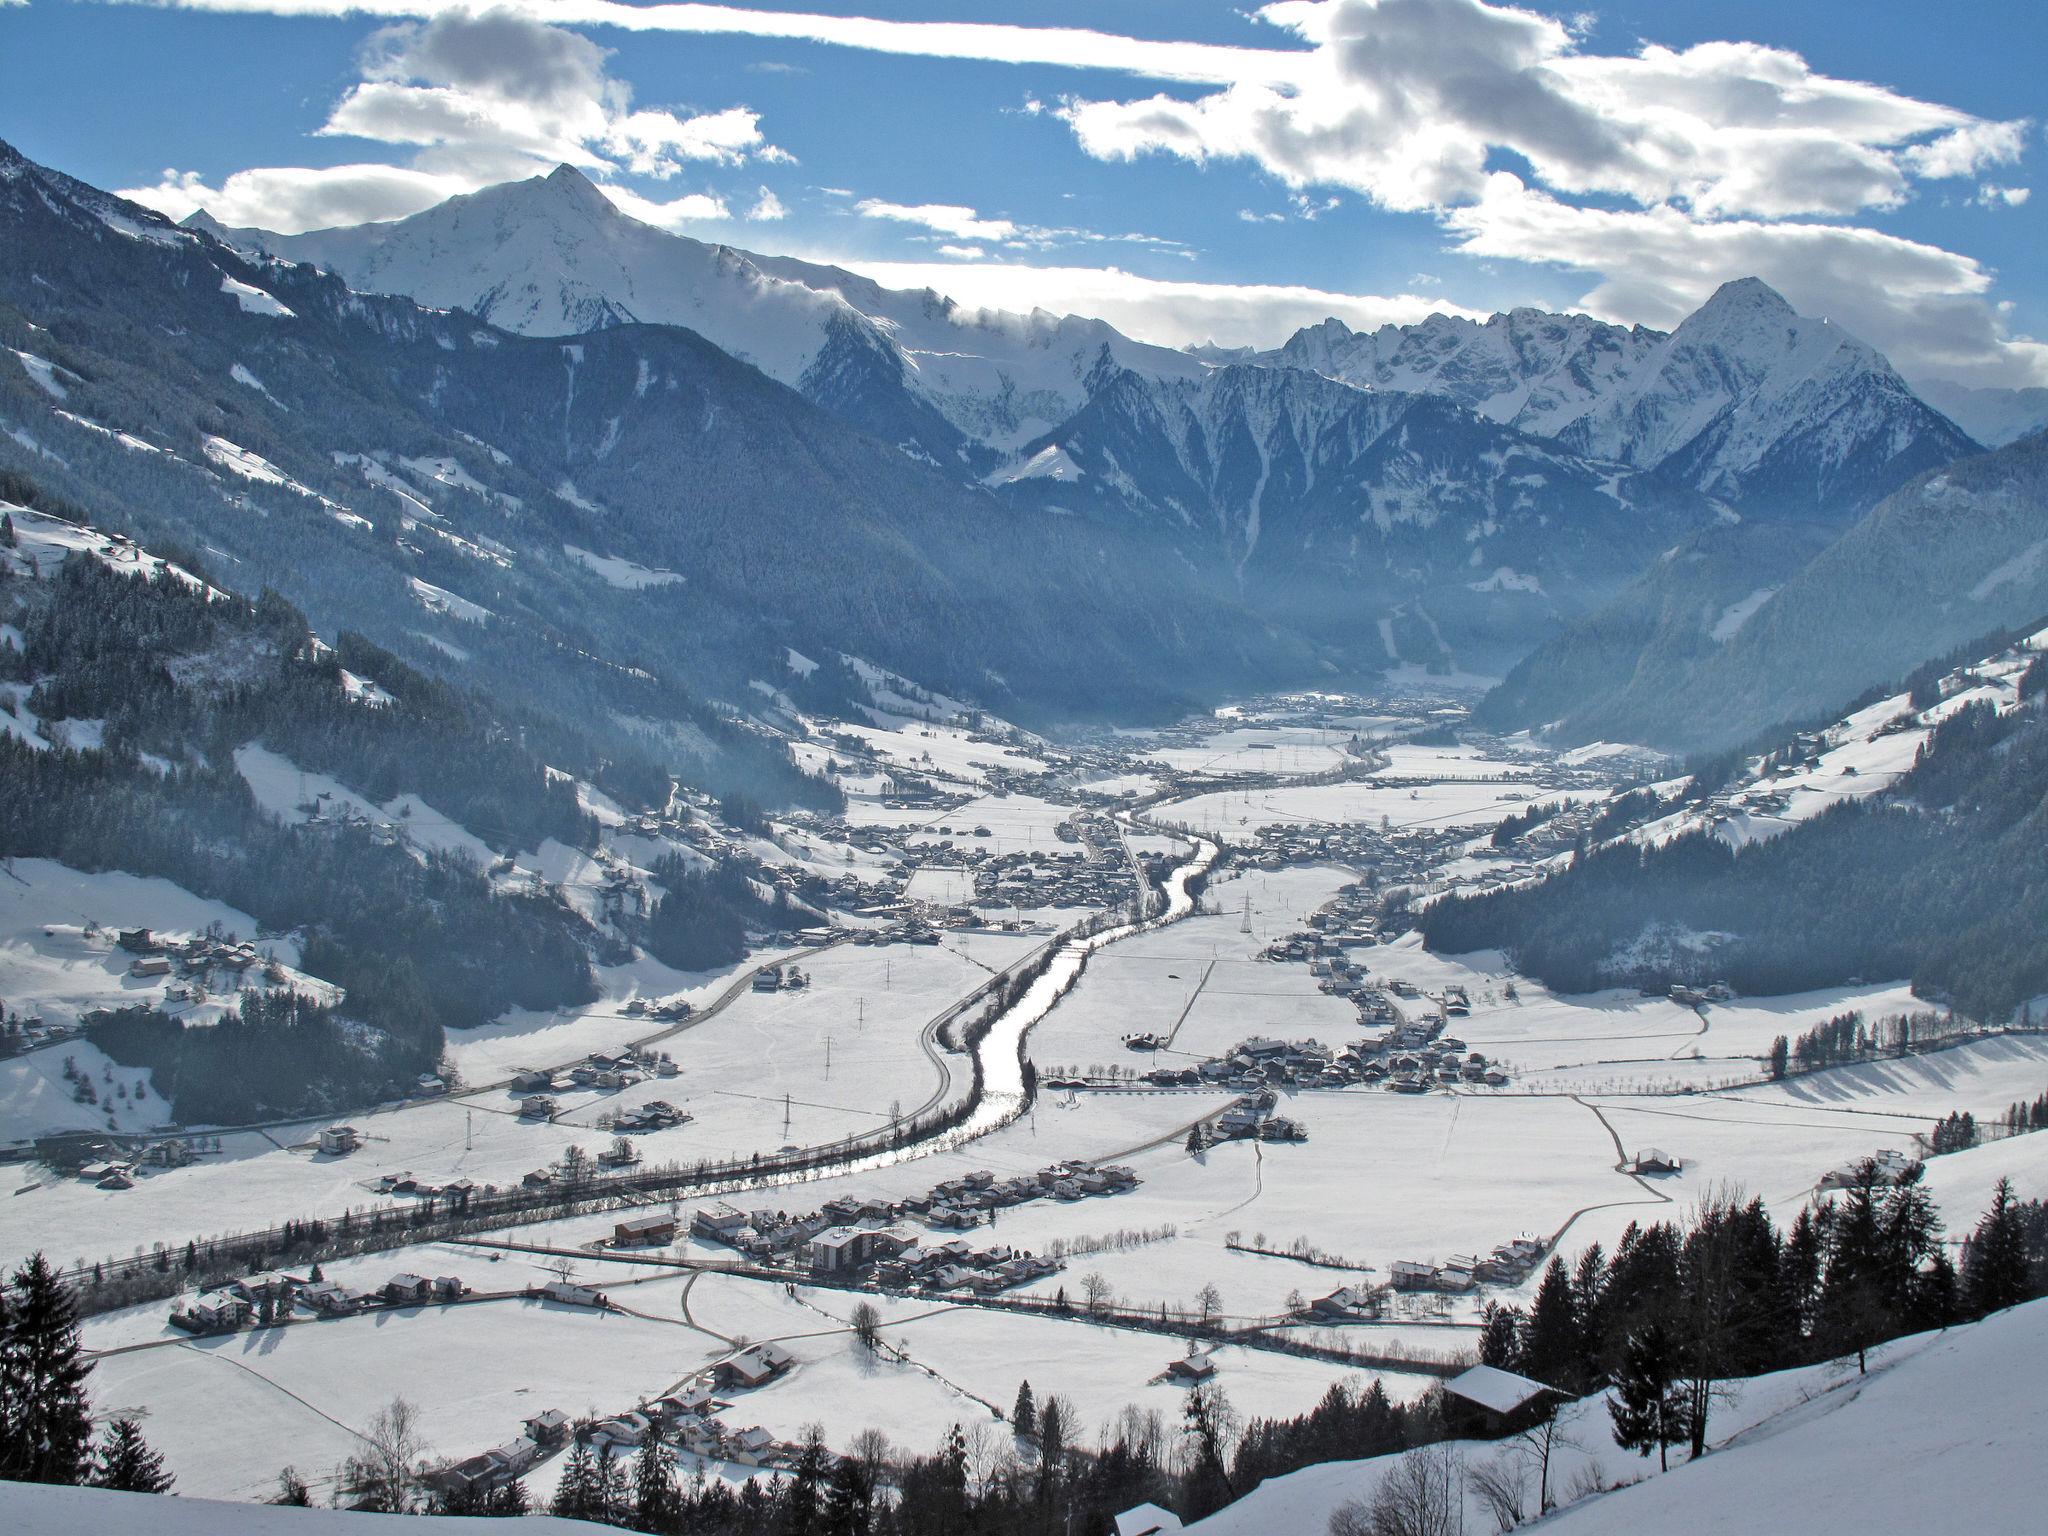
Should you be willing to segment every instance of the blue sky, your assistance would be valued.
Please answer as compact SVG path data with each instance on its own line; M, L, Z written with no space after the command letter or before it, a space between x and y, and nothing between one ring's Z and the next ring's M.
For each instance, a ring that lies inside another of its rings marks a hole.
M33 157L180 215L202 204L224 220L287 229L404 215L452 193L574 161L632 212L688 235L842 262L904 286L932 284L971 302L1095 313L1154 340L1277 343L1294 326L1333 312L1356 324L1532 304L1669 327L1724 279L1755 273L1890 352L1907 373L1991 384L2048 383L2048 266L2040 258L2048 201L2029 194L2044 142L2040 62L2048 56L2048 7L1981 0L1935 8L1902 0L1660 0L1516 8L1480 0L1288 0L1259 12L1204 0L1039 0L1026 7L939 0L734 7L525 0L494 10L433 0L170 0L166 5L0 0L0 133Z

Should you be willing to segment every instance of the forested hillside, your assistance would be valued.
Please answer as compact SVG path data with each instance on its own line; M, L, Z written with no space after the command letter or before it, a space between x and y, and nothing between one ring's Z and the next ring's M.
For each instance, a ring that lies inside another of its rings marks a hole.
M1435 903L1420 915L1425 941L1439 952L1503 949L1518 968L1563 991L1724 978L1744 993L1784 993L1842 984L1852 979L1910 978L1919 994L1985 1020L2002 1020L2048 989L2048 885L2042 881L2041 851L2048 844L2048 662L2037 654L2019 678L2014 706L1965 701L1936 725L1908 773L1882 793L1843 802L1773 838L1736 847L1709 828L1646 846L1626 839L1581 855L1569 869L1532 885ZM1942 684L1923 679L1914 702L1938 702Z
M1742 524L1704 533L1660 558L1619 598L1531 653L1481 705L1479 718L1501 729L1557 723L1564 740L1635 740L1682 751L1725 749L1777 723L1814 716L1882 679L1895 676L1997 626L2021 623L2048 609L2048 434L2037 434L1995 451L1957 461L1897 491L1830 544L1796 528Z
M475 1026L511 1007L554 1007L594 996L589 959L606 941L550 891L495 889L486 872L459 854L420 852L370 826L337 817L284 823L261 806L236 765L236 749L254 742L376 793L430 790L495 847L595 841L572 787L475 698L421 678L356 636L336 651L317 642L296 610L270 593L253 603L171 568L130 574L81 552L40 581L0 558L0 618L23 642L0 646L0 856L48 858L76 869L156 875L251 914L269 932L298 931L304 971L346 990L343 1004L249 1002L243 1023L218 1032L136 1020L94 1034L119 1059L167 1068L158 1079L182 1116L204 1121L314 1111L397 1091L440 1064L443 1027ZM99 744L72 751L50 722L79 722ZM212 1063L180 1073L188 1051Z
M96 520L156 542L206 548L245 590L274 586L328 633L353 628L425 672L452 673L591 733L713 788L785 803L827 793L731 716L755 697L749 683L787 676L786 652L849 652L1007 714L1045 718L1166 713L1226 690L1383 660L1375 631L1356 659L1251 614L1233 589L1133 532L1012 506L844 423L685 329L626 325L568 341L518 337L457 313L357 294L314 268L262 262L0 150L0 343L19 356L0 359L0 466L25 472Z

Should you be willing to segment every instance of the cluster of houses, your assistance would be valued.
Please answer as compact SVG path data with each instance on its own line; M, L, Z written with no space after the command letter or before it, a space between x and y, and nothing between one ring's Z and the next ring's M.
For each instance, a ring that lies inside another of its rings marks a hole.
M551 1410L524 1420L521 1434L500 1446L457 1461L449 1461L428 1470L424 1479L428 1489L448 1500L467 1495L487 1495L511 1484L550 1454L566 1444L573 1428L572 1421L561 1410Z
M197 978L202 988L213 972L226 972L232 986L246 973L264 962L252 943L198 934L183 940L171 940L160 937L147 927L117 930L116 941L119 949L133 957L129 965L129 974L144 978L169 976L174 971L180 977Z
M734 1248L759 1262L796 1269L833 1281L872 1279L882 1285L994 1292L1034 1281L1061 1268L1056 1262L1000 1244L976 1247L959 1238L929 1243L911 1221L921 1221L929 1230L959 1230L979 1225L1000 1209L1040 1198L1071 1201L1128 1191L1140 1182L1130 1167L1056 1164L1034 1173L1001 1180L985 1170L942 1182L927 1193L893 1202L849 1196L836 1198L817 1211L794 1215L782 1211L705 1208L693 1213L691 1235ZM673 1240L675 1223L638 1217L617 1226L614 1243Z
M615 1050L593 1050L584 1060L563 1072L520 1068L513 1073L509 1091L516 1096L548 1095L579 1089L617 1091L637 1085L652 1078L671 1078L679 1075L680 1069L668 1053L628 1047Z
M1159 1068L1145 1074L1144 1080L1159 1086L1211 1085L1233 1088L1245 1092L1274 1088L1333 1089L1359 1084L1382 1085L1396 1091L1419 1092L1442 1084L1505 1086L1509 1077L1481 1053L1467 1050L1463 1041L1446 1036L1426 1044L1414 1044L1413 1035L1428 1040L1431 1030L1406 1026L1380 1038L1354 1040L1336 1048L1317 1041L1290 1042L1268 1037L1253 1037L1193 1068Z
M1276 1096L1270 1089L1260 1088L1225 1107L1207 1124L1215 1140L1254 1139L1264 1142L1301 1142L1307 1140L1307 1129L1298 1120L1275 1114Z
M629 1455L655 1433L677 1450L706 1459L750 1467L780 1466L789 1460L795 1450L759 1426L735 1428L719 1417L732 1407L732 1395L763 1386L792 1370L795 1358L779 1344L768 1342L747 1345L689 1379L679 1389L626 1411L579 1426L572 1432L598 1454Z
M376 1290L364 1291L331 1281L281 1272L269 1272L235 1279L214 1289L175 1301L169 1315L170 1325L197 1336L230 1333L256 1322L269 1325L285 1321L301 1312L314 1317L348 1316L375 1307L400 1308L459 1301L471 1290L458 1276L427 1277L409 1273L395 1274Z
M1499 1245L1488 1255L1454 1255L1440 1264L1398 1259L1388 1269L1388 1283L1393 1291L1469 1293L1482 1283L1510 1287L1522 1284L1541 1262L1547 1250L1542 1242L1524 1236Z

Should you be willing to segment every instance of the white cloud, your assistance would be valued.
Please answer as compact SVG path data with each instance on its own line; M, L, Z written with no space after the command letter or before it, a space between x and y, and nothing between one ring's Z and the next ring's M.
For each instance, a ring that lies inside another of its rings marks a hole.
M354 164L324 169L277 167L238 172L216 189L190 174L168 170L159 185L123 193L177 217L203 205L225 222L257 224L282 231L400 217L493 182L540 174L563 162L600 176L617 171L666 180L693 164L725 166L789 158L765 140L755 111L738 106L697 114L633 105L630 87L606 73L607 51L579 34L548 26L515 9L501 6L481 11L455 11L381 28L366 41L359 56L361 79L344 93L317 134L405 147L413 151L408 166ZM705 211L718 200L700 193L662 203L637 199L665 222L726 216Z
M1411 323L1434 313L1483 317L1483 312L1415 294L1380 296L1342 293L1305 286L1211 283L1154 279L1111 267L1045 266L996 261L950 263L873 260L815 251L808 257L856 271L892 288L935 289L970 307L1026 312L1034 308L1102 318L1134 337L1173 347L1210 341L1229 346L1272 346L1296 329L1334 315L1359 328Z
M667 200L651 199L618 185L600 183L598 189L618 208L632 217L672 232L678 232L692 224L729 221L732 217L727 204L718 196L706 193L694 193Z
M1924 373L1939 365L2009 382L2048 380L2048 350L2009 338L1987 297L1991 276L1969 258L1840 221L1902 204L1921 181L1971 177L2020 158L2029 123L1992 121L1870 84L1820 75L1796 53L1745 42L1712 42L1678 50L1648 44L1625 56L1585 52L1580 33L1553 18L1485 0L1280 0L1257 14L1313 46L1289 81L1245 80L1214 91L1106 100L1067 99L1059 109L1085 151L1107 161L1159 154L1196 162L1248 160L1300 195L1330 186L1356 190L1383 208L1437 216L1468 254L1566 266L1599 276L1588 302L1615 319L1669 325L1727 278L1759 274L1811 310L1840 315L1873 343ZM1527 182L1494 169L1504 151L1527 166Z
M1494 175L1478 201L1443 216L1464 254L1547 264L1604 275L1580 302L1589 312L1612 319L1668 327L1680 321L1731 274L1754 274L1781 291L1802 312L1825 316L1883 350L1909 375L1953 377L1987 385L2048 381L2048 345L2009 337L1987 296L1992 274L1968 257L1885 233L1852 226L1753 219L1699 221L1670 206L1643 210L1587 209L1563 202L1504 173Z
M253 226L286 232L400 218L474 187L471 179L379 164L353 164L315 169L284 167L261 168L231 173L219 186L209 186L198 173L167 168L156 186L125 189L118 194L180 220L202 207L223 223L232 227Z
M1634 55L1586 54L1568 27L1546 16L1481 0L1279 0L1258 15L1313 45L1288 81L1242 81L1206 95L1067 101L1060 110L1086 151L1105 160L1160 153L1193 160L1250 159L1292 186L1350 186L1387 208L1415 211L1458 205L1478 197L1492 156L1505 149L1527 160L1538 182L1557 194L1622 196L1643 205L1678 200L1697 213L1719 215L1845 214L1902 201L1910 177L1959 176L2015 155L2025 124L1992 123L1876 86L1819 75L1794 53L1747 43L1707 43L1679 51L1647 44Z
M772 190L762 185L758 190L758 198L745 215L748 220L758 222L779 221L787 217L788 210Z
M1991 208L2022 206L2030 199L2031 188L2023 186L2004 186L1986 183L1980 187L1974 200L1983 206Z
M627 4L620 0L504 0L503 9L560 26L612 27L627 31L746 36L812 42L900 55L1107 70L1158 79L1208 83L1289 79L1297 56L1294 51L1135 38L1083 28L1046 28L997 23L900 21L751 9L708 3ZM468 10L463 0L163 0L173 8L222 13L320 17L426 18Z
M1019 226L1007 219L982 217L971 207L940 204L904 205L877 199L863 199L856 208L863 217L916 225L956 240L1007 240L1019 234Z

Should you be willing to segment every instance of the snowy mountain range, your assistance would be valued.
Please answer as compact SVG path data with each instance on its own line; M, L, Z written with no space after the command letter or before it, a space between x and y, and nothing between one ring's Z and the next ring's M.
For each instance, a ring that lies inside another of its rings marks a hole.
M1132 340L1099 319L967 310L933 291L894 291L838 268L707 244L632 220L571 166L543 177L487 188L399 221L286 236L192 221L249 249L327 266L359 290L399 293L436 307L459 307L522 334L561 336L634 320L683 325L866 429L944 464L962 463L1003 483L1044 475L1043 448L1059 441L1105 383L1127 375L1188 391L1200 387L1215 360ZM1753 278L1728 283L1672 334L1523 309L1479 322L1442 316L1359 334L1333 318L1243 362L1378 392L1440 395L1500 426L1736 504L1746 513L1850 518L1911 477L1976 446L1966 434L1916 396L1880 354L1825 320L1799 316L1773 289ZM1140 484L1138 494L1158 501L1170 493Z
M433 307L464 308L500 327L529 335L569 335L634 321L687 326L732 355L869 427L887 426L905 434L896 440L944 463L964 459L983 466L1070 416L1087 398L1089 378L1104 357L1164 377L1196 378L1203 366L1179 352L1132 341L1100 320L968 310L933 291L893 291L839 268L747 252L668 233L623 214L581 172L564 165L548 175L459 196L404 220L283 236L252 229L225 230L202 213L186 221L245 248L327 267L360 291L401 294Z
M1196 354L1141 343L1092 318L970 312L935 293L894 291L837 268L697 242L631 219L575 170L485 189L397 222L282 236L190 218L185 229L13 156L8 173L42 197L16 200L13 349L90 381L66 404L23 367L0 460L114 495L138 466L81 434L98 427L147 439L233 483L254 463L382 534L395 504L364 492L397 477L395 560L482 613L525 612L547 632L605 626L553 588L565 544L631 568L688 573L692 599L715 607L663 648L734 683L740 654L845 649L998 709L1100 709L1142 697L1162 660L1195 693L1414 663L1498 674L1603 614L1669 551L1721 541L1748 553L1715 575L1717 610L1786 581L1894 488L1977 449L1871 349L1750 279L1729 284L1671 335L1522 310L1479 323L1443 317L1362 335L1327 321L1268 354ZM141 310L170 265L233 302L176 306L186 330L170 342ZM407 497L476 485L445 538L414 532ZM70 334L47 327L58 291L81 319ZM1654 623L1633 625L1612 659L1622 670ZM339 377L307 366L311 344L337 349ZM404 463L447 465L429 488ZM99 288L52 282L72 264ZM520 528L476 519L487 504Z
M1486 417L1584 455L1654 472L1740 506L1746 514L1810 515L1859 510L1912 476L1971 449L1972 439L1914 393L1881 354L1826 320L1801 316L1767 284L1749 277L1728 282L1671 334L1523 308L1477 322L1438 314L1414 326L1355 333L1335 318L1301 331L1279 349L1253 359L1269 367L1307 368L1362 388L1441 393Z

